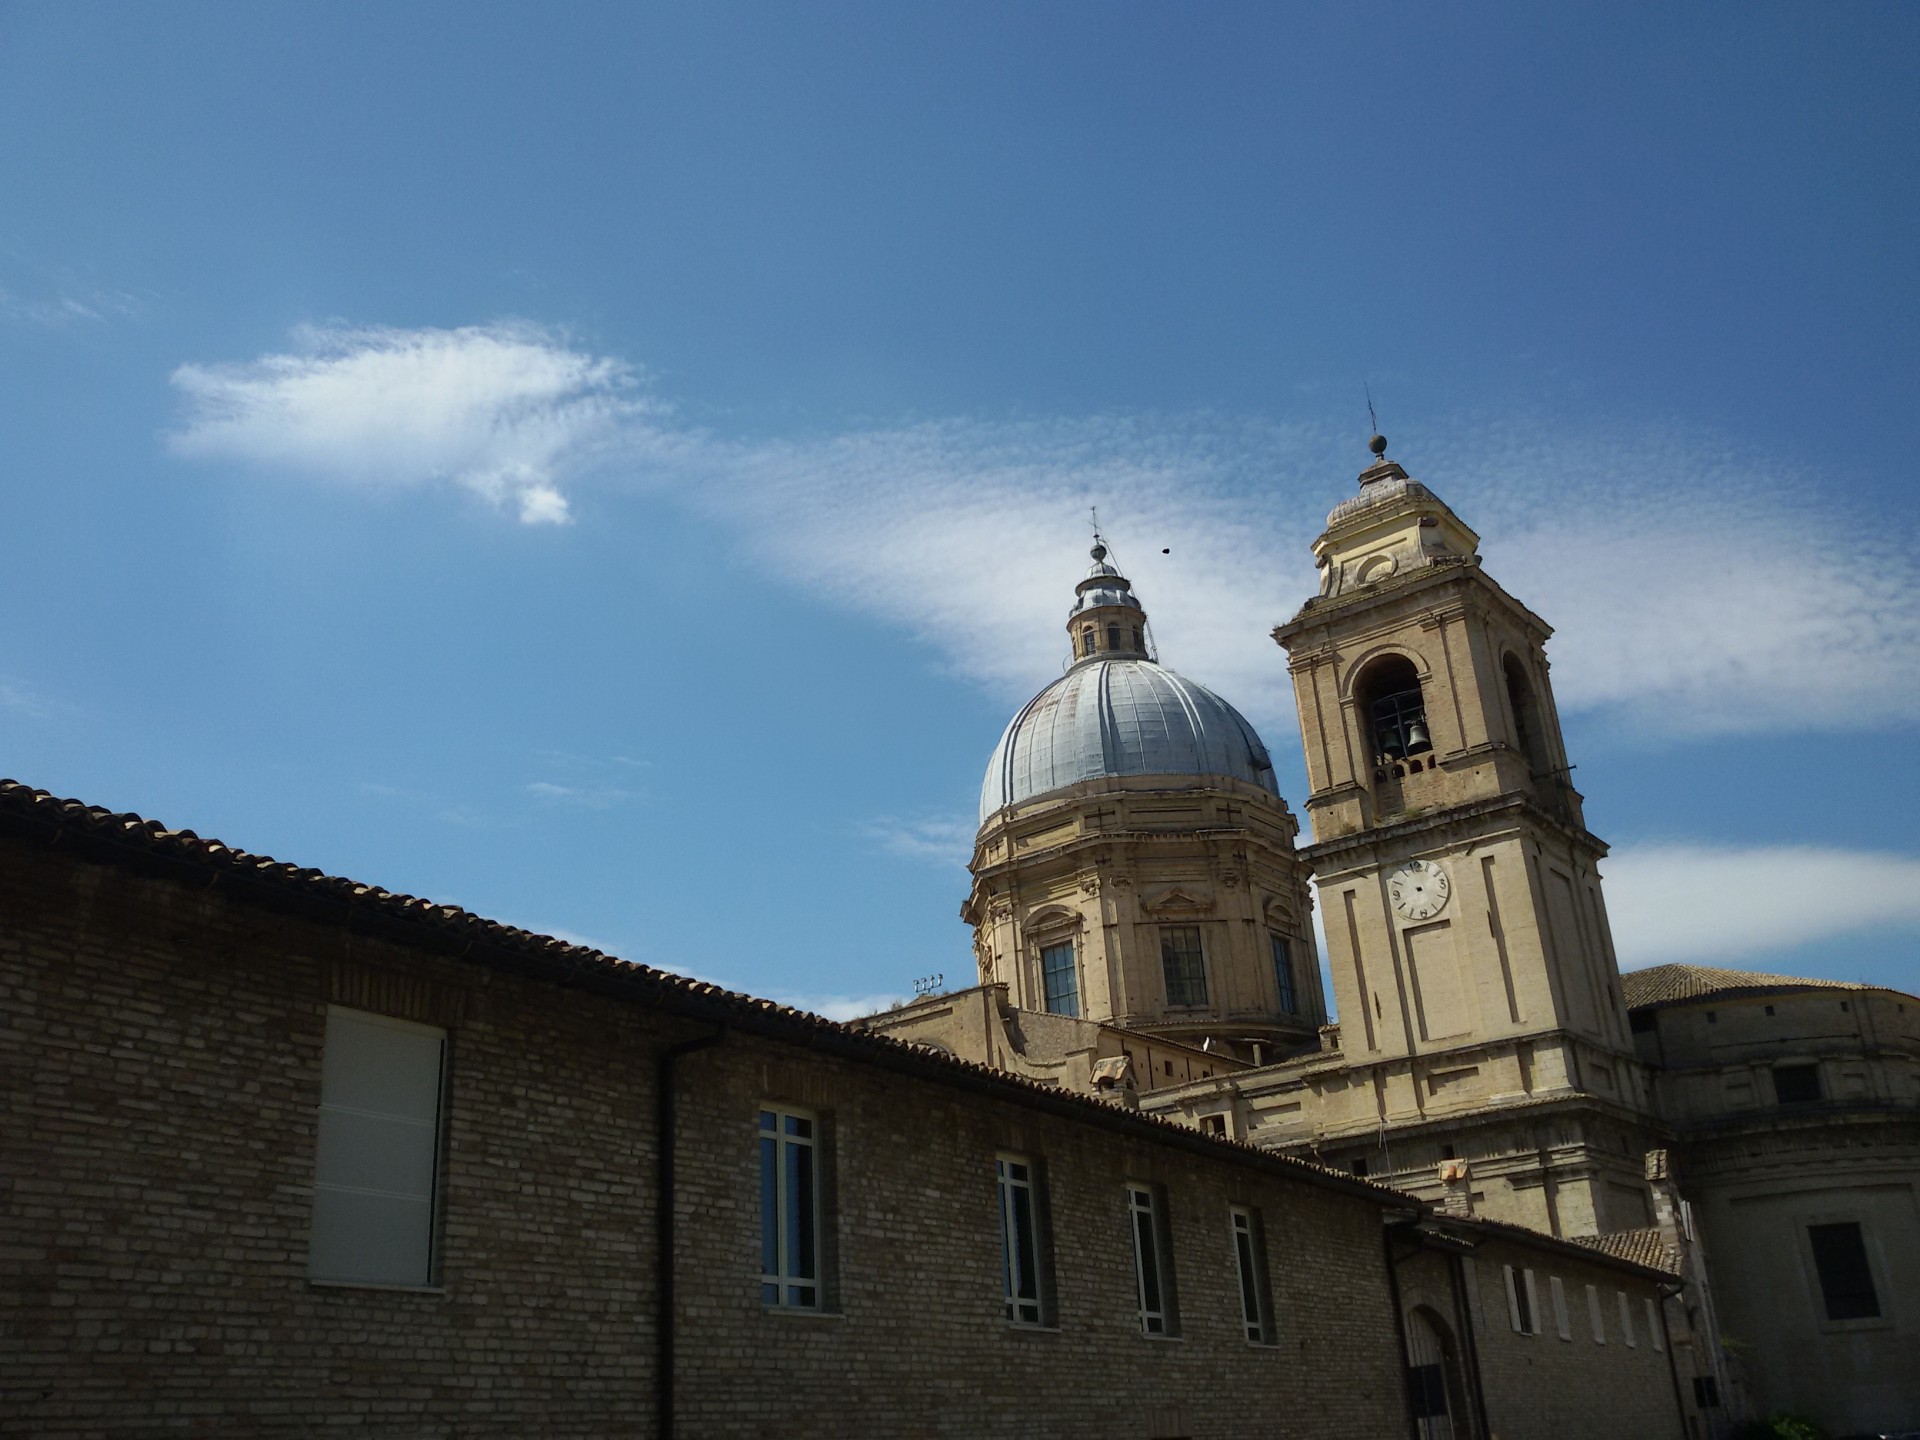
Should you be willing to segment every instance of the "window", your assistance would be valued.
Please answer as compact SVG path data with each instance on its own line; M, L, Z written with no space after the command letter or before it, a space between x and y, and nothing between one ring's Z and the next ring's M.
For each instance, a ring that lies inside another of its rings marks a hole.
M1274 1344L1270 1294L1265 1259L1264 1233L1259 1212L1249 1207L1231 1205L1230 1214L1236 1258L1244 1333L1249 1344Z
M1637 1347L1629 1299L1624 1291L1616 1291L1617 1306L1620 1328L1624 1344L1631 1349Z
M1602 1345L1607 1344L1604 1323L1604 1317L1597 1287L1591 1284L1586 1286L1586 1291L1591 1332L1594 1343Z
M761 1299L765 1305L809 1309L821 1309L817 1118L805 1112L768 1108L759 1113L759 1142L761 1166L762 1259Z
M1537 1319L1538 1307L1537 1290L1534 1272L1530 1269L1517 1272L1513 1266L1503 1266L1512 1329L1518 1333L1539 1334Z
M1082 656L1092 656L1095 652L1095 631L1091 626L1082 630Z
M1860 1225L1856 1222L1810 1224L1808 1233L1828 1320L1837 1321L1877 1318L1881 1313Z
M434 1284L436 1211L447 1036L443 1029L332 1006L326 1020L318 1120L309 1275L319 1281L422 1287Z
M1350 1163L1351 1172L1357 1177L1367 1177L1369 1173L1369 1162L1366 1156L1362 1155L1353 1157Z
M1168 1004L1172 1006L1203 1006L1207 1004L1207 990L1200 930L1198 926L1165 926L1160 930L1161 948Z
M1652 1298L1644 1299L1645 1319L1651 1345L1656 1352L1664 1353L1665 1349L1663 1329L1655 1302Z
M1819 1066L1814 1063L1775 1066L1771 1072L1777 1101L1781 1105L1813 1103L1822 1099Z
M1228 1124L1226 1115L1222 1113L1203 1114L1199 1117L1201 1129L1206 1133L1221 1138L1228 1138Z
M1079 1004L1075 944L1070 941L1042 947L1041 962L1045 1007L1049 1013L1076 1017L1080 1014Z
M1298 1014L1297 994L1288 940L1280 935L1270 933L1270 944L1280 1006L1285 1013Z
M1361 711L1378 758L1397 759L1432 748L1417 669L1409 659L1394 655L1377 662L1368 673L1360 692Z
M1571 1341L1571 1325L1563 1283L1559 1276L1550 1277L1550 1294L1558 1336L1564 1341Z
M1109 651L1117 651L1122 648L1121 639L1121 628L1116 624L1109 624L1106 628L1107 647Z
M1143 635L1141 628L1136 626L1131 631L1133 649L1144 653Z
M1034 1166L1025 1157L1003 1154L995 1160L1003 1247L1005 1317L1015 1324L1038 1325L1044 1322L1041 1279L1040 1227Z
M1717 1377L1710 1375L1694 1377L1693 1382L1696 1406L1701 1409L1718 1408L1720 1403L1717 1387Z
M1131 1226L1141 1327L1144 1335L1165 1336L1175 1333L1175 1314L1170 1261L1166 1254L1164 1224L1156 1191L1151 1187L1129 1184L1126 1191Z

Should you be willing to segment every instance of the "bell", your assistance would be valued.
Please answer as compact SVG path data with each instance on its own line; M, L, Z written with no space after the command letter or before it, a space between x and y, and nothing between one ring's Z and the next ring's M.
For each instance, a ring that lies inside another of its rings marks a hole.
M1409 753L1430 748L1430 738L1423 718L1415 718L1407 728L1407 748Z

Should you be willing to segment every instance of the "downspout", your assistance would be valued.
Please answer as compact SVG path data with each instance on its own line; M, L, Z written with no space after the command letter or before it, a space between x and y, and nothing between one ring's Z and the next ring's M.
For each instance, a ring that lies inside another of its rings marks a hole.
M728 1033L724 1024L708 1034L670 1046L659 1055L656 1082L657 1111L656 1270L656 1440L672 1440L675 1424L675 1207L676 1195L675 1162L676 1064L682 1057L717 1044Z
M1398 1363L1402 1384L1403 1408L1410 1440L1421 1440L1418 1422L1414 1414L1408 1353L1408 1339L1401 1293L1397 1272L1398 1261L1393 1244L1394 1225L1382 1225L1383 1253L1399 1346ZM1402 1224L1417 1224L1417 1215L1414 1220Z
M1467 1367L1476 1414L1476 1433L1480 1440L1487 1440L1491 1433L1476 1335L1473 1327L1471 1302L1467 1296L1463 1258L1456 1252L1450 1258L1455 1292L1457 1321L1464 1340Z
M1670 1298L1677 1298L1682 1292L1684 1285L1676 1285L1671 1289L1663 1285L1655 1288L1661 1302L1655 1306L1659 1319L1679 1421L1679 1436L1687 1437L1687 1417L1682 1390L1679 1383L1674 1349L1665 1309L1665 1301Z

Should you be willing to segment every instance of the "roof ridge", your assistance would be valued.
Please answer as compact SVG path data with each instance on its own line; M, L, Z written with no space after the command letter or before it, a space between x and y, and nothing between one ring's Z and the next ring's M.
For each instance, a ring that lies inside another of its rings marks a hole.
M787 1043L843 1045L853 1056L890 1064L908 1060L937 1080L994 1085L1011 1092L1008 1098L1076 1110L1084 1117L1174 1142L1221 1146L1312 1181L1359 1194L1384 1206L1424 1210L1425 1203L1394 1188L1303 1158L1261 1148L1000 1070L913 1042L854 1027L811 1012L490 919L456 905L443 904L277 860L127 812L116 812L0 777L0 818L52 823L54 845L77 824L84 837L268 885L291 897L369 907L402 924L425 926L468 943L458 953L466 958L476 938L521 956L566 967L547 979L574 980L595 974L621 998L636 998L623 990L636 983L685 1005L682 1016L719 1025L744 1021Z

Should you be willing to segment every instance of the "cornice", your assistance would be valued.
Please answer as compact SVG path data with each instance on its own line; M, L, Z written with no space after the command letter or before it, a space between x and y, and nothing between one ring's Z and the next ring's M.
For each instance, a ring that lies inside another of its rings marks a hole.
M1528 819L1590 852L1598 860L1610 853L1607 844L1587 830L1558 819L1521 792L1510 792L1496 797L1437 809L1387 824L1373 826L1304 847L1296 852L1317 875L1338 873L1339 867L1326 864L1356 852L1423 834L1461 827L1508 813ZM1358 868L1368 862L1360 861L1352 868Z

